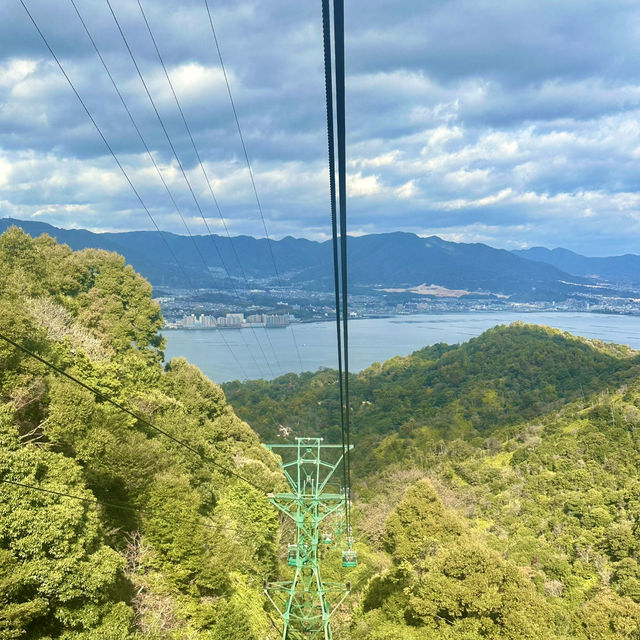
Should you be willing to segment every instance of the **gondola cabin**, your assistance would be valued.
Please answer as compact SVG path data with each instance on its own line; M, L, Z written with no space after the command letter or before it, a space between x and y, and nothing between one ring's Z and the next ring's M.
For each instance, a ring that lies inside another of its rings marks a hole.
M298 548L297 544L289 544L288 547L287 558L289 566L296 566L298 557Z
M357 551L350 549L342 551L342 567L357 567Z

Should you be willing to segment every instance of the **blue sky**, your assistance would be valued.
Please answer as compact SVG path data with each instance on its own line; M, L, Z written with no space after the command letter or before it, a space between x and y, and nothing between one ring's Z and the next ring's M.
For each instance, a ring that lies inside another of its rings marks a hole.
M382 1L348 0L346 15L349 202L350 228L354 234L400 230L507 248L563 246L592 256L640 252L640 4L635 0L512 0ZM222 0L210 2L270 234L326 238L329 226L320 3L283 0ZM36 219L60 226L104 230L149 229L152 225L43 44L18 0L0 2L0 216ZM141 0L183 107L226 224L233 234L264 235L202 0ZM161 228L183 234L185 229L131 125L69 0L25 0ZM76 0L189 226L195 234L205 228L104 0ZM211 229L220 233L223 227L135 1L111 0Z

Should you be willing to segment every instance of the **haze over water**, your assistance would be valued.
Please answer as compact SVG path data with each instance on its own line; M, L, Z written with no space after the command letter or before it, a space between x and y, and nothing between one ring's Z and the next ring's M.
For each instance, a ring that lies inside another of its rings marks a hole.
M582 313L540 312L536 313L495 312L491 313L470 313L428 314L350 321L350 371L359 371L378 361L383 361L398 355L407 355L420 348L440 342L451 344L464 342L494 326L518 321L554 327L580 336L625 344L640 350L640 317L630 316ZM167 340L165 359L183 356L196 365L212 380L220 382L244 378L243 369L248 378L272 378L287 372L314 371L321 367L336 368L336 328L333 322L298 324L285 329L267 329L263 328L219 331L213 330L172 330L163 332ZM302 362L301 368L293 340L294 334ZM256 342L256 338L260 341L264 355ZM234 357L225 342L233 349ZM265 358L269 360L270 369L266 364Z

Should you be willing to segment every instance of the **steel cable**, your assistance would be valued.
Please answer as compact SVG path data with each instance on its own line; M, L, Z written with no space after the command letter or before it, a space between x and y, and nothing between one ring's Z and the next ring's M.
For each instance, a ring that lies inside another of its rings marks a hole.
M258 210L260 216L276 278L281 290L284 288L282 282L275 257L270 236L268 231L260 198L259 197L254 175L244 138L231 88L214 24L212 14L209 5L208 0L204 0L212 33L219 59L231 105L245 160L248 170ZM293 327L291 327L292 337L294 345L298 358L301 371L304 369L299 348Z
M245 482L263 493L267 493L264 489L240 474L214 460L195 447L181 439L177 438L140 415L130 410L120 403L114 400L102 392L87 384L5 335L0 332L0 338L25 354L37 360L61 375L92 393L97 397L122 411L153 430L168 438L175 443L190 451L221 471L229 475Z

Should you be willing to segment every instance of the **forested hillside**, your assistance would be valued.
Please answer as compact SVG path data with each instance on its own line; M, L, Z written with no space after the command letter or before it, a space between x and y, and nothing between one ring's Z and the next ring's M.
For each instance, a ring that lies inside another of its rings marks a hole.
M196 450L190 451L0 339L0 640L277 640L281 635L269 619L279 620L262 595L263 578L291 576L281 553L291 538L263 493L216 466L222 465L268 491L282 485L280 472L245 419L268 440L312 433L339 440L337 376L332 370L226 386L227 395L183 359L163 363L160 310L151 298L151 286L117 255L96 249L75 252L45 236L34 240L15 228L0 236L0 332ZM324 580L352 583L353 592L335 614L335 640L640 640L640 373L638 355L627 348L588 341L542 327L518 325L493 329L463 345L436 345L352 375L355 494L354 520L359 567L342 569L339 546L331 545L321 552Z
M420 450L419 442L461 438L478 444L501 428L507 429L545 414L569 401L616 386L640 373L640 357L628 348L583 339L549 328L516 323L508 327L497 327L461 345L436 344L404 357L396 357L382 364L377 363L350 378L352 428L358 439L360 452L353 453L356 468L405 459ZM232 382L222 386L236 411L267 439L297 435L320 434L332 441L339 439L339 408L336 371L326 370L316 373L290 374L271 381Z
M604 393L587 403L579 401L543 419L521 427L512 438L490 440L478 447L462 441L423 443L419 462L396 463L381 469L358 485L359 531L368 549L390 553L391 566L370 581L360 596L358 613L345 630L344 638L429 640L524 639L636 640L640 635L640 383L636 382L617 393Z
M203 638L219 640L265 640L271 628L263 610L262 579L276 571L279 528L275 513L263 494L223 472L0 339L0 638L121 640L131 638ZM112 398L216 462L234 469L269 490L281 479L254 432L233 413L219 388L183 359L174 360L163 370L160 308L151 300L151 287L117 255L100 250L73 252L45 235L35 240L14 228L0 237L0 332ZM32 485L55 493L39 492L9 483ZM82 502L59 493L86 498Z
M640 638L640 384L637 355L627 348L588 341L542 327L515 325L496 328L461 346L437 345L371 368L352 377L358 540L375 575L353 595L354 614L339 619L339 638L373 640L480 640L552 639L617 640ZM336 372L325 371L271 381L225 384L229 398L238 412L271 437L289 437L307 431L337 437Z

